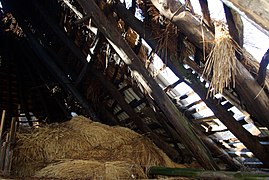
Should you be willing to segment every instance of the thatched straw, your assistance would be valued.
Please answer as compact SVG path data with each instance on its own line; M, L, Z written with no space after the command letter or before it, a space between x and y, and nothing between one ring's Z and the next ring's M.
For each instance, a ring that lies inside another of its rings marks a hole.
M175 167L177 165L171 161L168 157L149 140L129 129L121 127L111 127L100 123L94 122L82 116L78 116L64 123L51 125L47 127L43 127L36 129L30 133L17 133L18 141L14 151L14 158L12 163L13 174L19 176L32 176L37 171L54 161L58 159L79 159L97 161L101 163L105 163L115 161L125 161L131 164L136 164L141 167L146 171L149 166L158 165L169 167Z
M110 179L124 179L143 178L147 177L143 170L139 166L131 164L127 162L122 161L118 161L103 163L97 161L81 160L63 160L56 163L51 164L48 166L42 169L35 174L35 177L44 178L49 178L72 179Z
M215 38L214 45L209 55L208 54L207 62L206 62L203 74L204 74L208 80L212 72L212 77L210 86L208 94L213 96L218 93L223 93L223 89L226 88L235 87L236 66L236 62L235 51L236 49L231 37L230 37L229 33L225 28L223 24L217 22L216 24L215 22Z

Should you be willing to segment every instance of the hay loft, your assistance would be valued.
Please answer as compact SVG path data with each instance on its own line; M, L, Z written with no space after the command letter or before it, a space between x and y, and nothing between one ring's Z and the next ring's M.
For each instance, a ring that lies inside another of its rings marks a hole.
M260 2L258 11L256 1L223 0L214 2L200 1L195 4L188 0L182 1L149 1L59 0L22 1L8 0L1 0L0 17L0 109L2 113L0 132L1 140L0 167L4 175L38 178L95 178L99 176L106 178L154 178L147 175L155 175L163 170L153 166L164 166L172 168L198 167L197 176L201 170L208 174L212 171L225 172L246 170L267 172L269 167L269 132L268 61L268 51L260 55L261 59L256 60L248 51L245 33L249 27L257 27L264 35L264 40L269 36L267 24L268 3ZM214 8L224 11L221 17L214 16ZM170 169L164 169L164 175L172 174ZM84 171L88 167L93 171ZM227 175L233 176L234 172Z

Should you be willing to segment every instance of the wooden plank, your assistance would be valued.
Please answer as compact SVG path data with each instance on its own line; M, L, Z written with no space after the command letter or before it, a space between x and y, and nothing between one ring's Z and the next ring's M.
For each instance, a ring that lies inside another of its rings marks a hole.
M192 122L195 123L209 122L212 122L215 117L216 119L216 116L210 116L208 117L199 118L195 119L192 119Z
M103 34L107 39L117 53L121 58L130 68L132 71L133 78L143 86L147 93L151 95L167 117L167 118L174 126L176 130L182 137L182 141L185 145L189 147L195 157L201 164L206 169L218 169L213 159L207 149L201 141L196 135L192 129L188 121L184 115L178 111L174 104L171 101L155 81L149 74L140 60L137 56L132 50L113 24L110 22L108 20L93 0L77 0L86 13L91 16L94 22L98 28Z

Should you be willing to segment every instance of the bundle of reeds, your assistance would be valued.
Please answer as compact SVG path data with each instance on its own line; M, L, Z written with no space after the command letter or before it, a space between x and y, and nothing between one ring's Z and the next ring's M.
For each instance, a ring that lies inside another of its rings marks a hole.
M59 124L53 124L49 126L39 128L29 132L18 132L17 135L18 142L14 150L14 157L12 167L12 171L13 175L24 177L27 176L33 176L36 172L59 159L64 160L64 159L83 160L97 161L104 164L112 163L116 161L123 161L143 169L145 174L147 168L154 165L170 167L176 167L180 166L171 161L167 155L158 148L148 139L140 135L129 129L122 127L112 127L96 122L91 121L87 118L78 115L69 121Z
M218 93L223 93L223 89L226 88L235 87L236 65L236 61L235 52L236 48L228 32L222 23L218 22L215 22L215 39L213 47L209 55L208 56L203 73L209 80L211 76L212 77L208 94L209 95L213 96Z
M102 163L97 161L83 160L62 160L58 162L53 163L37 172L34 176L40 178L75 179L108 179L106 180L113 179L130 179L139 178L139 179L148 177L140 166L134 165L124 161L118 161Z

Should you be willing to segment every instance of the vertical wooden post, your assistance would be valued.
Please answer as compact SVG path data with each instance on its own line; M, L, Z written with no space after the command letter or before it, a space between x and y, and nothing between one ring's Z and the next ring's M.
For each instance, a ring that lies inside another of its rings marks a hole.
M4 125L6 111L4 110L3 110L1 119L0 132L0 145L2 141L2 136Z
M4 167L4 175L10 175L11 165L13 154L13 146L15 142L15 135L17 127L17 118L13 117L12 119L11 126L9 134L9 138L8 138L6 151Z

